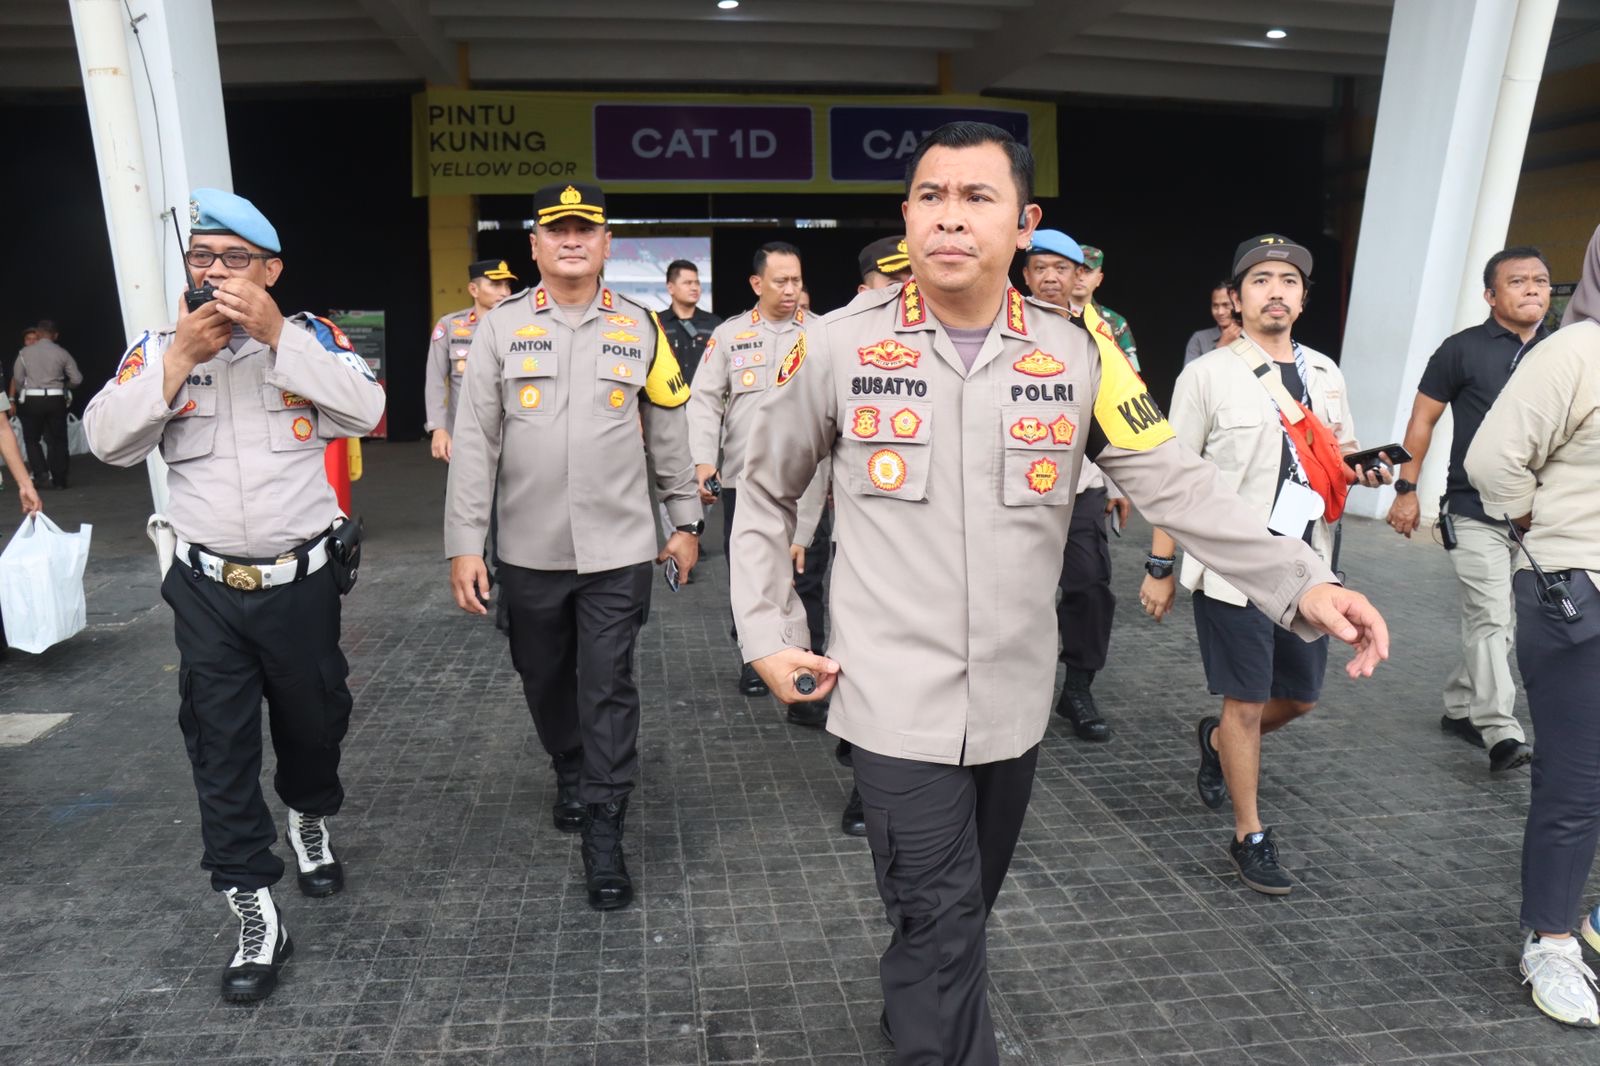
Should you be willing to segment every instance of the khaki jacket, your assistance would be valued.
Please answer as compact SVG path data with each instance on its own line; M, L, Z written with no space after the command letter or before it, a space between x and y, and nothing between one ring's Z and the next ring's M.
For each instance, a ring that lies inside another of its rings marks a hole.
M1092 454L1147 517L1232 575L1279 625L1290 625L1303 590L1333 578L1303 543L1270 536L1210 465L1179 444L1102 320L1092 319L1104 345L1062 312L1011 291L970 373L943 329L928 312L914 282L859 295L849 306L814 322L776 371L750 440L731 548L732 598L745 660L809 644L804 610L793 590L789 555L799 498L825 457L832 456L838 553L833 566L830 654L843 668L827 725L831 732L878 754L937 763L976 764L1018 757L1040 741L1048 724L1056 663L1054 600L1081 462Z
M1562 327L1527 354L1487 414L1466 454L1466 474L1481 496L1486 513L1495 519L1532 514L1532 524L1524 542L1543 570L1585 569L1600 584L1600 397L1600 324L1587 319ZM1527 557L1517 552L1517 567L1528 570Z
M236 353L227 346L208 362L196 366L169 406L163 396L162 356L175 335L172 328L144 334L124 355L114 376L87 405L83 421L90 448L103 462L133 467L158 447L168 467L168 517L179 537L220 554L245 559L271 559L325 531L341 512L326 475L323 453L330 440L368 434L382 418L386 394L338 326L316 316L301 313L286 320L276 351L253 339L244 340Z
M1264 526L1269 521L1279 486L1284 437L1276 407L1242 358L1228 348L1216 349L1185 366L1176 381L1169 418L1178 440L1216 465L1225 484L1241 496L1251 513ZM1302 345L1307 365L1311 409L1336 437L1344 454L1359 449L1347 403L1345 381L1337 365L1321 353ZM1244 605L1251 599L1238 585L1211 571L1195 554L1186 552L1180 569L1179 582L1186 588L1233 605ZM1312 546L1322 561L1331 561L1333 535L1330 524L1318 518L1312 531Z
M478 309L474 306L447 314L439 319L430 336L424 392L425 410L425 430L431 432L437 429L452 431L472 338L481 317Z
M473 340L455 424L446 498L445 543L447 557L482 554L498 482L498 555L506 562L529 569L600 572L654 559L658 551L654 510L646 484L648 451L657 491L675 525L688 525L703 517L688 446L685 405L690 391L650 309L601 287L575 327L542 285L509 297L480 318Z
M721 482L728 488L738 488L748 437L760 400L773 385L778 366L795 343L807 320L802 309L790 320L777 322L764 318L756 308L721 322L707 343L688 407L693 462L718 467Z

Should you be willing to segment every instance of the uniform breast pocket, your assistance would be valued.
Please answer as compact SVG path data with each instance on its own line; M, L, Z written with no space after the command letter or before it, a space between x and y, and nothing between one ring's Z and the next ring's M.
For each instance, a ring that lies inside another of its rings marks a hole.
M622 419L634 416L637 411L636 396L646 374L646 368L639 362L628 360L614 360L599 364L595 384L594 401L596 413L608 417Z
M323 446L328 438L319 433L320 418L315 408L309 400L289 391L263 386L262 393L263 403L268 413L269 445L274 452L284 452L315 449Z
M736 395L745 393L762 392L770 386L770 369L768 365L746 363L741 366L730 366L730 393Z
M1075 500L1073 457L1084 429L1079 405L1075 403L1001 404L1001 431L1003 436L1002 501L1005 506L1070 506Z
M891 400L887 403L864 404L855 402L846 408L846 421L839 454L847 471L846 486L855 494L921 501L926 499L932 459L932 404Z
M162 436L160 448L163 459L170 464L209 455L213 452L216 433L216 400L215 387L203 387L189 386L186 392L187 400L177 415L168 422Z
M1208 436L1205 448L1207 457L1227 468L1234 468L1247 461L1253 456L1267 416L1259 402L1227 403L1217 409L1213 418L1214 428Z
M507 354L502 373L504 407L508 418L547 418L552 410L557 362L555 353L525 354Z

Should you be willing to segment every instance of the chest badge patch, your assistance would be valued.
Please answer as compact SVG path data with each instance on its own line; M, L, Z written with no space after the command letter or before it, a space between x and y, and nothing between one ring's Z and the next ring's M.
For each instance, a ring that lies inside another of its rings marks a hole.
M1074 441L1076 426L1063 414L1049 424L1049 428L1052 442L1056 444L1069 445Z
M855 437L867 439L876 437L880 429L880 409L872 406L866 406L855 409L851 431Z
M904 459L896 452L891 449L880 449L871 455L868 462L868 476L873 486L881 491L890 492L897 491L904 485L906 478L906 465Z
M311 406L311 401L291 391L283 390L281 393L281 398L283 403L286 408L301 408Z
M630 379L635 375L631 368L624 364L619 363L612 368L612 372L617 378L624 379Z
M803 332L782 361L776 376L776 382L777 386L783 386L793 377L805 360L806 354L806 336Z
M640 338L636 335L628 333L623 330L620 329L602 334L603 338L609 340L619 343L626 343L630 344L638 342Z
M529 324L514 331L514 336L525 338L534 338L545 336L549 331L534 324Z
M1050 429L1037 418L1032 416L1026 416L1021 418L1010 427L1009 432L1011 437L1030 445L1046 439L1050 434Z
M301 416L294 420L291 427L292 433L297 441L306 441L312 436L313 426L308 418Z
M519 403L525 409L538 409L542 400L542 393L538 387L530 384L522 388L519 393Z
M539 368L539 360L535 357L530 356L524 358L521 363L521 368L524 373L535 373Z
M1035 377L1050 377L1060 375L1065 369L1064 363L1036 348L1033 352L1013 363L1013 368L1022 373Z
M922 424L922 418L910 409L906 408L895 413L891 419L891 427L893 434L896 438L907 439L915 438Z
M756 372L752 369L745 369L742 373L740 379L741 385L746 388L753 387L757 381L757 377Z
M626 395L623 389L619 388L614 388L608 396L608 403L611 408L615 409L619 409L623 407L626 401Z
M857 349L861 365L872 365L884 370L895 370L907 366L916 367L920 359L920 352L891 338Z
M746 340L759 336L759 332L755 330L746 330L736 334L734 340Z
M1027 478L1029 489L1041 495L1047 494L1055 488L1059 475L1059 469L1056 463L1048 458L1040 457L1031 464L1027 471Z
M605 316L606 321L614 325L628 327L635 327L639 325L638 320L621 314L614 314Z

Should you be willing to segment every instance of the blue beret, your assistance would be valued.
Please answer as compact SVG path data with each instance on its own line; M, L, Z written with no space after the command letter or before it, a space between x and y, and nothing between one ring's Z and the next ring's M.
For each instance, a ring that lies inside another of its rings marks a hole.
M1024 255L1041 254L1059 255L1081 265L1084 261L1084 253L1078 243L1065 233L1052 229L1039 229L1034 232L1032 243Z
M235 235L269 252L281 253L281 244L276 230L263 214L249 201L235 194L211 188L194 189L189 200L190 234L230 234Z

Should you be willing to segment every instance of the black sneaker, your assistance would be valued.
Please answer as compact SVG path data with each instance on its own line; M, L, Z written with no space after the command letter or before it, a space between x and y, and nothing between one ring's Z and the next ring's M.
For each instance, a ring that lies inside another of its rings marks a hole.
M866 826L864 814L864 804L858 789L853 788L841 815L841 831L846 835L856 837L864 837L866 833Z
M1482 749L1486 747L1481 731L1471 723L1470 719L1465 717L1457 718L1447 715L1442 715L1440 722L1441 731L1447 734L1453 735L1473 746Z
M1214 810L1220 808L1227 795L1227 788L1219 757L1211 743L1211 735L1220 725L1220 719L1215 716L1207 716L1198 723L1197 736L1200 753L1200 762L1196 780L1199 797L1207 807Z
M1230 840L1230 856L1242 881L1250 888L1260 893L1271 895L1288 895L1292 889L1292 881L1279 864L1276 847L1271 838L1271 828L1259 833L1249 834L1244 841Z
M1533 757L1533 749L1523 741L1511 737L1498 742L1489 752L1489 768L1492 773L1500 773L1529 764Z

